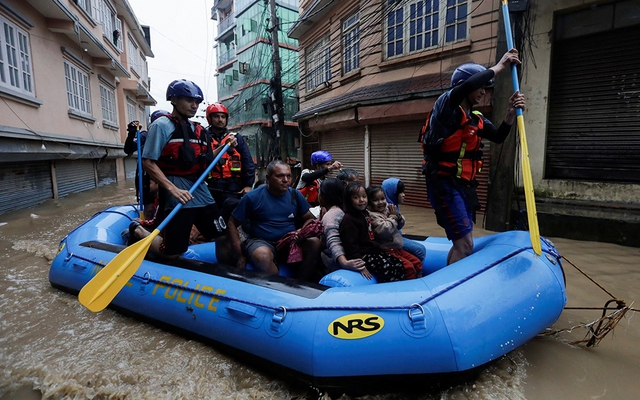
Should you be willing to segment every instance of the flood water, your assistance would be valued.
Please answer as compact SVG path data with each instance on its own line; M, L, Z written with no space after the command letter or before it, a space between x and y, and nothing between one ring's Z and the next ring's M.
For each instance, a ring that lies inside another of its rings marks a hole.
M92 313L79 304L76 297L51 287L48 281L48 270L60 240L65 234L97 212L109 206L135 202L131 180L41 204L35 208L0 214L0 399L316 399L312 392L230 358L213 348L123 316L109 309L99 313ZM536 338L491 366L474 381L442 391L407 394L400 392L371 394L357 399L636 399L640 390L640 316L630 310L612 332L594 348L569 343L583 338L588 331L580 325L599 319L601 311L565 310L553 328L558 329L574 327L572 331L554 336ZM602 243L550 238L562 254L611 293L633 307L640 294L640 249ZM565 262L567 282L568 307L602 307L610 296ZM430 210L411 207L402 207L408 223L404 233L443 236ZM323 399L351 399L356 397L334 394ZM475 236L491 233L477 228Z

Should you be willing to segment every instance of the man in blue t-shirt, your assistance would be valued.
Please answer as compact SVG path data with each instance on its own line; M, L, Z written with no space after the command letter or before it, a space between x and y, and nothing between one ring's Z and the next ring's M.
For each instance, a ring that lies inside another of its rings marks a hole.
M278 274L276 242L286 234L295 230L315 218L309 210L310 206L300 192L290 187L291 183L291 170L288 164L281 160L271 161L266 170L266 184L245 194L231 215L227 225L232 250L238 257L236 263L237 267L246 268L247 259L256 269L272 274ZM320 239L315 237L305 239L300 243L303 253L303 260L297 271L297 277L306 278L315 270L319 256L321 245ZM241 241L238 229L241 225L247 237Z

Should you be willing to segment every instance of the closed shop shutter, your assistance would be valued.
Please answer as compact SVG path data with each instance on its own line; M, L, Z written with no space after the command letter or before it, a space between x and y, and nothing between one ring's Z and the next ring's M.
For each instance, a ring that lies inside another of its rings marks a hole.
M137 167L137 157L133 156L129 157L124 158L125 169L126 179L133 179L135 178L135 174Z
M371 183L378 186L386 179L392 177L399 178L405 185L405 205L425 207L429 206L424 178L422 174L422 150L417 138L424 121L411 122L379 125L370 125L371 143Z
M419 133L425 121L412 122L393 124L375 125L370 127L371 139L371 183L379 186L385 178L393 177L401 179L405 185L405 204L414 206L431 207L427 197L425 180L422 174L422 162L423 158L421 146L418 140ZM487 188L489 165L489 141L484 140L484 161L482 170L476 177L480 184L477 190L479 199L483 207L482 212L485 208L487 197Z
M69 161L55 162L56 179L58 190L58 197L61 198L66 196L71 193L76 193L91 189L96 187L96 175L93 160L77 160L73 161Z
M53 198L53 188L50 163L47 160L38 162L0 163L0 214L8 211L26 208L34 206L46 200Z
M320 137L320 149L327 151L331 154L333 159L341 162L344 168L356 169L363 179L365 170L364 127L343 131L323 132ZM328 176L335 177L335 173Z
M640 85L640 25L554 42L550 93L545 176L550 179L576 179L609 182L640 182L640 97L637 92Z
M115 159L102 159L97 162L98 186L103 186L118 182L117 181L117 176L116 163Z

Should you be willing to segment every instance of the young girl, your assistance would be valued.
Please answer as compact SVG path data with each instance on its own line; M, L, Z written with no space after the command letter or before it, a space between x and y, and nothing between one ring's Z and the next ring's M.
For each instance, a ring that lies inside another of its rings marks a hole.
M418 278L422 277L422 262L417 257L403 249L403 238L399 231L405 224L404 218L400 213L395 205L387 203L383 189L379 186L370 186L367 190L369 212L371 217L374 235L381 248L386 250L390 254L398 258L403 262L406 279Z
M383 181L381 185L385 195L387 203L394 205L400 214L400 205L403 204L405 196L405 185L399 178L388 178ZM424 246L414 241L403 237L403 244L402 249L417 257L421 262L425 260L426 252ZM398 230L402 235L401 226Z
M344 210L345 214L339 228L340 236L347 260L361 259L364 261L366 270L376 277L378 283L402 280L405 276L403 264L401 260L384 251L375 240L371 219L366 209L368 201L364 185L359 180L348 184L344 193ZM361 274L366 277L365 273Z
M323 210L321 219L323 225L326 249L321 254L321 258L326 267L331 271L339 269L346 269L360 272L365 278L370 279L371 277L370 273L366 270L364 261L360 258L348 260L345 256L345 252L340 239L339 227L344 215L342 208L343 201L344 185L339 179L333 178L328 178L322 182L320 186L319 197L320 204Z

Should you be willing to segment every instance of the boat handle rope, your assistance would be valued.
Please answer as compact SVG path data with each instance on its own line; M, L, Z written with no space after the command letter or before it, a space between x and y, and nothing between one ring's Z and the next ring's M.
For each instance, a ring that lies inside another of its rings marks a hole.
M518 249L487 265L487 266L433 294L424 300L407 305L403 305L395 306L391 305L381 306L313 306L285 308L282 306L273 306L246 300L247 299L238 298L217 293L213 293L165 281L160 281L152 278L148 281L175 288L192 291L201 294L210 295L221 300L234 301L257 307L274 311L293 312L328 310L334 311L339 310L401 310L410 312L418 306L422 307L427 303L480 274L498 265L508 259L524 251L533 249L532 246L526 246ZM553 252L544 249L543 251L555 257ZM133 275L140 279L140 275Z
M170 282L162 281L155 279L150 276L149 272L145 272L143 276L135 274L132 276L142 280L145 284L152 283L162 284L161 285L178 289L188 290L199 294L210 295L221 300L234 301L241 303L274 311L274 317L276 312L281 311L283 312L282 320L287 312L317 311L324 310L334 311L339 310L404 310L410 312L418 306L422 306L458 286L468 281L474 277L527 250L533 250L532 246L526 246L518 249L494 261L470 275L459 280L444 288L421 301L406 305L392 306L394 305L378 306L313 306L286 308L283 306L273 306L221 294L218 293L214 294L210 292ZM74 255L79 259L98 265L105 266L105 264L78 255ZM543 249L543 253L547 253L555 257L560 257L557 251L551 251L547 249Z
M83 223L68 233L65 237L65 238L69 236L74 232L82 227L86 224L88 223L94 218L99 215L103 213L108 213L117 214L125 217L129 219L129 221L133 221L133 217L132 219L128 214L118 211L114 210L104 210L94 214L93 216ZM132 205L128 205L134 208L135 209L136 208Z

